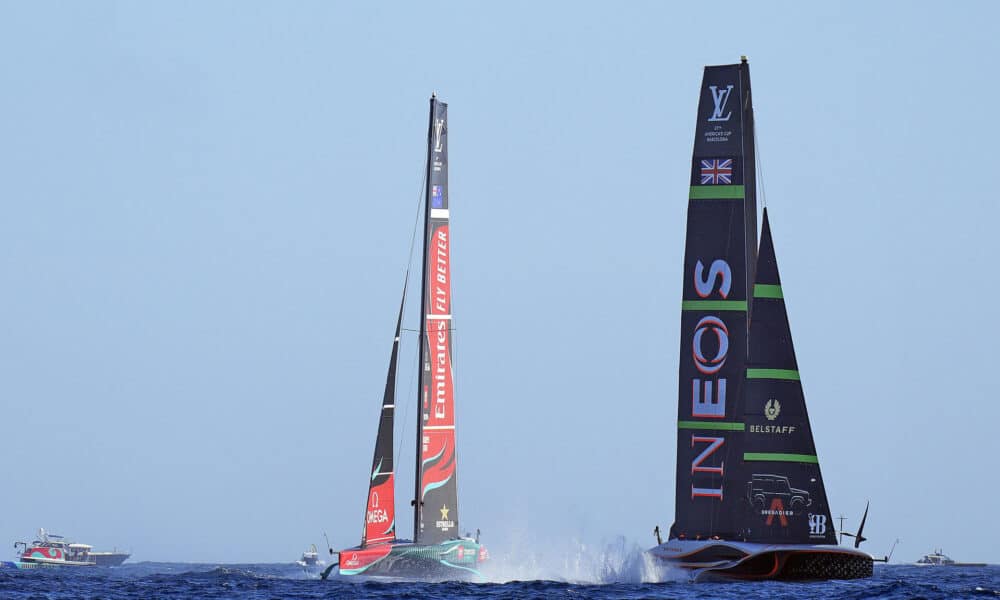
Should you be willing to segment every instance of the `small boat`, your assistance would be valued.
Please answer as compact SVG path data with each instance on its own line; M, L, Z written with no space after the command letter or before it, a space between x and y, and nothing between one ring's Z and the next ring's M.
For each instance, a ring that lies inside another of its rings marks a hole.
M986 563L963 563L955 561L943 553L941 549L937 549L933 553L925 555L919 560L915 564L919 566L942 566L965 567L981 567L986 566Z
M9 568L30 569L45 567L92 567L97 566L97 562L91 555L92 546L85 544L67 542L63 536L48 533L43 529L39 529L38 538L30 543L26 542L18 542L14 544L15 549L21 548L17 561L5 561L2 565Z
M839 546L831 517L794 352L766 207L758 246L754 127L748 62L745 57L738 64L705 67L700 97L688 200L686 244L681 309L675 519L666 542L661 541L647 552L660 563L686 569L693 580L813 580L867 578L873 575L873 557L856 548L864 540L859 529L854 548Z
M325 561L318 560L319 554L315 545L316 544L312 544L309 550L303 552L300 559L295 563L304 569L320 568L326 565Z
M414 401L417 405L415 489L411 504L414 508L414 529L412 541L397 538L393 457L393 430L396 390L396 376L406 285L403 292L393 341L370 473L361 541L360 545L339 551L337 561L320 574L325 580L335 567L344 576L360 575L435 580L462 579L481 576L477 568L489 557L486 549L479 541L479 534L459 536L455 403L454 394L450 206L448 187L448 144L447 105L431 95L424 196L423 257L421 275L421 316L419 330L418 366L420 374Z

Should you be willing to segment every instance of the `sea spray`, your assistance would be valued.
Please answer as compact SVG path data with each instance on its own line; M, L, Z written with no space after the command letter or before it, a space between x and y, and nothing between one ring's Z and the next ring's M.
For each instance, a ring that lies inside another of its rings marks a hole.
M484 566L483 573L486 581L497 583L516 581L556 581L575 584L645 583L687 580L687 575L680 571L656 564L640 545L620 535L594 542L586 541L577 537L540 540L533 534L518 531L505 547L491 547L491 561Z

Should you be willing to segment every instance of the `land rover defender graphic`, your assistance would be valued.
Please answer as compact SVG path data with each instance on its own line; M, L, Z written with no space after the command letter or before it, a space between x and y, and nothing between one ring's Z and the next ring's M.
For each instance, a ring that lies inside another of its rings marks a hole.
M747 483L747 499L754 508L762 512L768 510L773 504L775 499L780 499L782 505L794 513L811 505L812 499L807 491L790 487L788 478L784 476L771 474L753 474L750 482Z

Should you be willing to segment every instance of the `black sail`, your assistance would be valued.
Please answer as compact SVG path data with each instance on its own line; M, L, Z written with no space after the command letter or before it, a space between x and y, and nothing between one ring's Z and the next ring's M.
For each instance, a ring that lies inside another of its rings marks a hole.
M417 462L414 540L420 544L433 544L458 537L457 469L455 435L451 276L451 234L449 220L447 104L431 97L428 152L421 310L419 408L417 439Z
M370 478L364 525L361 546L365 547L369 545L395 541L395 532L394 479L393 458L393 432L395 401L395 385L400 341L401 323L405 298L404 292L397 320L381 410Z
M706 67L701 88L689 192L681 320L675 521L670 533L671 538L700 539L716 536L730 540L739 537L741 525L737 508L745 494L745 479L741 471L743 430L741 392L745 366L750 293L749 288L756 257L756 212L752 106L748 63Z
M759 256L753 293L754 300L749 336L749 354L744 401L745 440L743 450L744 467L745 539L752 542L837 544L808 417L786 311L767 213L765 208Z

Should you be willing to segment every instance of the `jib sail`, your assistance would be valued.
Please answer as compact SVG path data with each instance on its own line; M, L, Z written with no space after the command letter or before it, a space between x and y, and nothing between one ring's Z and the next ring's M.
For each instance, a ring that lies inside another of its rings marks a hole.
M749 354L744 401L745 440L743 450L745 495L741 499L746 505L745 540L754 542L837 544L810 426L793 346L767 214L765 208L760 250L753 293L754 300L749 337Z
M419 405L417 440L417 465L414 540L420 544L434 544L458 536L458 506L457 501L454 397L452 303L450 258L451 240L449 222L447 105L431 97L428 145L427 185L425 200L425 225L422 291Z
M401 323L405 295L401 302L389 365L372 465L361 547L376 544L395 541L394 481L393 458L393 431L395 400L395 384L401 332Z
M741 472L743 429L741 395L747 348L748 313L752 299L749 292L756 255L756 212L752 106L748 63L706 67L701 88L689 190L681 320L676 503L671 538L702 539L713 536L732 539L739 535L740 524L736 508L745 494L745 480Z

